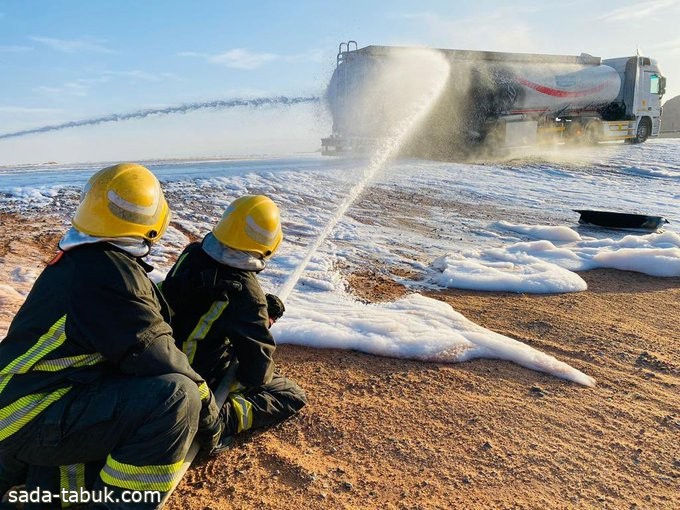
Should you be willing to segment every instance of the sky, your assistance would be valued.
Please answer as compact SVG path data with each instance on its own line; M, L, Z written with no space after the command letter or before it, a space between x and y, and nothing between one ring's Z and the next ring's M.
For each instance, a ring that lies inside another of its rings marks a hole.
M637 49L658 60L668 80L666 100L680 94L680 37L676 29L680 13L680 0L622 1L494 1L459 2L428 0L415 1L345 1L338 3L303 1L276 2L179 1L29 0L2 0L0 10L0 134L117 113L172 106L185 103L253 97L322 95L334 68L339 43L351 39L362 45L411 45L462 49L564 54L587 53L605 58L633 55ZM317 150L320 137L329 135L330 121L322 105L312 104L280 108L218 110L150 117L0 140L0 165L27 163L106 161L306 152Z

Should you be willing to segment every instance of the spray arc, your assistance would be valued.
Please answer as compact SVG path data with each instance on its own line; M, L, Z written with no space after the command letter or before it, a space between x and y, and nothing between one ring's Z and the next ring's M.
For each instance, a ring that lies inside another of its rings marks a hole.
M438 98L442 91L448 75L448 64L435 53L424 51L420 61L412 61L413 65L420 69L425 68L429 70L431 79L427 80L420 96L407 108L406 113L394 127L393 134L379 149L371 160L358 181L352 188L349 194L338 207L326 226L310 246L305 256L295 271L283 284L276 293L284 303L289 296L312 257L366 186L384 167L388 161L396 155L401 145ZM167 492L160 506L165 504L179 481L191 464L199 449L198 444L194 441L171 490ZM225 376L214 393L218 406L222 406L228 396L231 377Z
M317 96L273 96L271 97L247 98L236 98L225 100L218 100L188 103L160 108L150 108L127 113L112 114L103 116L28 129L0 134L0 140L73 128L96 125L107 123L141 119L154 116L177 114L184 114L201 110L218 110L235 108L239 107L254 108L274 107L281 106L285 107L308 103L316 103L321 99Z
M409 100L402 96L397 108L384 114L389 119L388 134L378 148L356 183L349 192L327 224L310 246L305 256L295 271L284 283L278 291L279 297L285 302L316 251L330 234L349 208L370 182L374 179L390 160L396 156L404 143L426 116L443 91L449 74L449 64L438 53L426 50L421 50L390 62L386 67L387 72L384 79L390 82L398 78L405 88L408 82L411 91ZM382 92L384 87L380 86L365 92L369 97ZM407 79L417 75L418 81Z
M382 112L381 125L389 135L384 137L364 171L323 229L308 249L302 261L278 290L279 297L284 301L288 298L312 257L368 184L385 168L386 164L417 136L419 127L432 115L437 115L436 108L447 86L450 70L449 62L439 53L425 50L409 52L391 60L388 65L384 66L381 73L385 81L361 92L361 97L372 103L379 96L383 97L388 85L396 83L402 85L396 92L395 97L389 98L398 108ZM594 379L555 358L509 338L476 325L453 310L449 305L439 303L441 320L441 334L460 338L462 332L465 338L459 348L427 358L420 358L441 362L457 362L478 357L486 357L509 360L531 369L552 374L558 377L586 386L595 386ZM424 306L421 302L429 299L416 294L401 301L411 300L416 308ZM408 97L418 97L416 101L408 101ZM394 303L397 309L403 304Z
M312 258L362 192L380 173L416 132L417 128L431 112L445 89L450 70L448 62L436 52L424 50L410 53L408 58L400 58L393 62L385 75L389 81L417 78L417 82L407 86L420 87L420 92L408 101L396 101L398 106L395 110L383 113L388 130L358 179L336 209L325 226L313 241L295 270L278 289L277 294L284 303L288 299ZM515 354L518 342L510 346L505 345L507 338L500 336L488 338L487 331L480 327L476 330L469 326L476 341L465 346L464 355L471 359L475 353L480 357L488 356L511 360L536 370L547 371L587 386L593 385L594 381L587 376L562 363L527 346L519 355ZM230 377L225 377L215 392L217 403L221 406L228 396ZM453 318L463 322L447 304L441 303L443 321ZM194 444L186 457L180 475L187 470L198 450L198 445ZM443 355L439 362L454 362L466 359L457 352ZM382 88L366 91L367 97L381 93ZM417 306L425 298L417 295L412 298ZM173 491L168 491L165 502Z

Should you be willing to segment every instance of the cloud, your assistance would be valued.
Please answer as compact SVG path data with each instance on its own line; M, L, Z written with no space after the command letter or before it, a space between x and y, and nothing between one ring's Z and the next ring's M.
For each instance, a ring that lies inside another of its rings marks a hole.
M41 86L33 88L32 90L37 93L51 95L69 95L73 96L84 97L88 95L92 85L109 82L111 80L111 76L104 75L98 78L83 79L79 79L65 83L58 87Z
M46 85L33 88L32 91L41 94L54 96L59 95L66 95L82 97L88 96L93 86L111 82L117 79L122 79L129 81L159 82L172 79L177 80L177 76L171 73L165 73L155 74L140 70L132 70L128 71L103 71L100 76L89 78L81 78L66 82L58 86L48 86Z
M68 95L83 97L87 96L89 92L89 88L81 84L74 82L64 83L61 87L38 86L32 89L34 92L44 94L57 96Z
M432 45L447 48L458 48L470 50L497 50L502 47L506 51L532 51L536 46L535 35L528 22L522 19L520 15L536 12L537 6L518 6L502 8L482 12L463 18L448 18L433 12L396 13L392 15L405 19L414 21L424 28ZM397 41L397 44L403 44L412 45L410 41Z
M250 70L256 69L270 62L277 61L292 63L305 62L321 63L327 60L328 56L328 49L312 49L298 53L287 55L283 55L271 53L258 53L242 48L237 48L218 54L209 54L187 51L178 53L178 56L201 58L210 63L221 65L231 68Z
M6 46L0 46L0 53L17 53L29 51L33 50L33 48L27 46L13 45L8 45Z
M609 22L626 21L636 19L645 18L662 9L668 8L680 5L680 1L676 0L654 0L656 1L641 2L612 10L598 17L599 20Z
M231 68L247 70L253 70L267 63L280 58L280 56L272 53L258 53L242 48L237 48L218 54L208 54L192 52L180 52L177 56L188 57L194 57L201 58L211 63L225 66Z
M65 53L73 53L83 51L87 51L101 53L114 53L114 51L103 45L106 41L89 38L84 38L73 40L68 40L53 38L38 36L31 36L30 39L37 42L45 45L54 50Z

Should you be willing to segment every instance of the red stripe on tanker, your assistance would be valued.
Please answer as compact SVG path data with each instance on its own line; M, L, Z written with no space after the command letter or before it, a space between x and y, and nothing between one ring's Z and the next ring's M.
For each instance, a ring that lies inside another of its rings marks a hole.
M608 65L586 66L577 64L567 65L524 65L517 66L507 65L508 70L514 71L513 79L522 89L523 93L517 95L511 110L540 110L557 112L564 108L577 109L591 108L598 105L605 105L615 100L620 93L621 85L621 80L617 71Z
M569 98L583 97L597 93L603 90L609 83L602 83L594 87L585 90L575 91L568 91L556 89L537 84L519 77L517 81L521 84L544 94L559 97L571 97Z

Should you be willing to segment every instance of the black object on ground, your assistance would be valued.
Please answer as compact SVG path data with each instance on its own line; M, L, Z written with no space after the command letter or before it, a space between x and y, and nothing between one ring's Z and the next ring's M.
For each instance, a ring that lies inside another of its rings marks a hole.
M640 214L631 214L605 211L585 210L573 210L580 214L579 224L590 224L609 228L630 229L638 229L654 231L664 224L669 223L665 218L658 216L652 216Z

